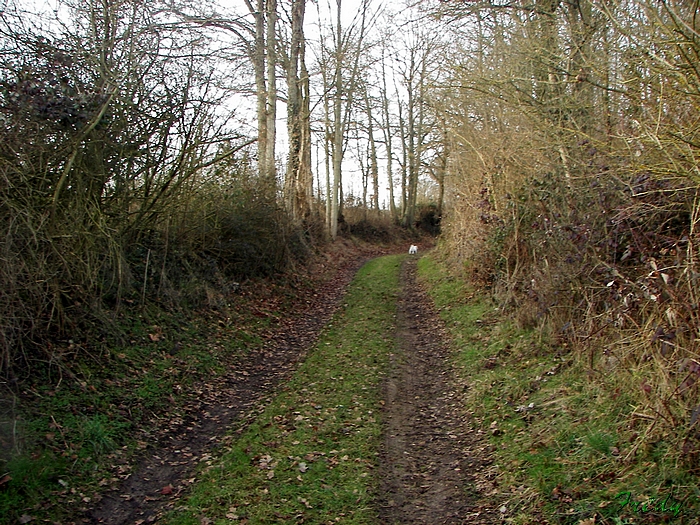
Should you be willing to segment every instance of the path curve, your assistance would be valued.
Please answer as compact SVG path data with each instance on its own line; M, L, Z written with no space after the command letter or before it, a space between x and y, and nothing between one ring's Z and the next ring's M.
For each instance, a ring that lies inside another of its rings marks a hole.
M156 442L151 438L147 449L129 477L114 490L108 492L87 511L82 522L106 525L139 525L156 522L162 514L175 507L186 493L197 464L223 440L231 428L245 425L247 417L257 404L272 393L279 383L289 377L309 348L314 345L323 327L329 322L339 305L358 269L371 258L366 256L348 261L337 271L336 276L315 292L318 300L296 315L282 319L273 336L260 348L241 360L234 373L200 386L203 394L197 399L193 399L188 414L181 418L175 418L165 435Z

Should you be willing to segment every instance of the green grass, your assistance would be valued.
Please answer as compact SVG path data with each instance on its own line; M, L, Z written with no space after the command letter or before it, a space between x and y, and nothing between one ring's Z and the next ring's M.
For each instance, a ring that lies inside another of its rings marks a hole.
M376 513L372 505L376 481L373 471L376 466L381 428L378 415L381 405L380 387L389 354L394 347L395 315L399 268L403 255L374 259L362 268L351 285L342 309L334 318L286 387L274 397L255 422L240 435L232 434L230 444L218 457L208 459L203 463L192 493L184 506L174 511L164 522L174 525L209 523L222 524L242 520L249 524L278 523L326 524L331 523L362 524L376 523Z
M419 260L419 275L428 288L452 336L459 373L466 386L465 402L475 430L481 430L493 449L499 473L500 500L505 502L509 522L514 524L539 523L546 519L551 523L574 524L595 518L595 523L615 524L632 523L698 523L700 490L697 477L668 460L667 445L663 441L633 448L648 422L631 429L630 416L635 407L629 386L621 384L614 374L591 373L586 359L562 345L544 340L536 330L521 330L485 297L474 290L462 279L450 274L438 260L430 256ZM670 495L682 507L681 514L658 509L641 511L643 501L660 501ZM621 506L618 494L630 492L639 506Z

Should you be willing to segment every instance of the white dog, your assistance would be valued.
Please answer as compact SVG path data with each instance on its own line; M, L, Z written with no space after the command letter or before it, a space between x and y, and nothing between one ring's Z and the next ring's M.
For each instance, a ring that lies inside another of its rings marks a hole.
M418 250L418 247L415 245L411 245L409 249L409 254L417 254Z

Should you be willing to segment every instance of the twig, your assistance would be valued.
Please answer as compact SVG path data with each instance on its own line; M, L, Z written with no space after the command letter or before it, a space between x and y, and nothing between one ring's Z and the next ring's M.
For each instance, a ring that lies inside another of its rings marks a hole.
M147 283L147 275L150 259L150 255L151 251L149 247L147 254L147 256L146 263L144 273L144 280L142 290L142 305L146 304L145 303L145 298Z

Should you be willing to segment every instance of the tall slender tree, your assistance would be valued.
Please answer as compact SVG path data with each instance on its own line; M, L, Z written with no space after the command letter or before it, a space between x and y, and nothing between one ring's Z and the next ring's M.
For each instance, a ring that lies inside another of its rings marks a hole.
M330 209L330 235L333 239L337 238L339 217L342 204L342 166L347 139L346 134L351 116L354 110L354 101L366 33L369 14L369 1L365 0L359 9L359 27L353 24L347 30L343 30L342 19L342 5L341 0L337 0L336 7L336 17L334 29L334 48L333 52L334 66L332 99L333 109L332 138L332 169L333 177L330 195L331 204Z
M382 49L381 68L381 74L382 84L380 90L382 113L382 124L381 128L384 136L384 142L386 153L386 169L388 182L389 200L389 208L392 221L397 222L398 218L394 193L393 166L393 135L392 131L393 127L391 121L389 107L389 100L387 88L387 72L385 66L385 53Z

